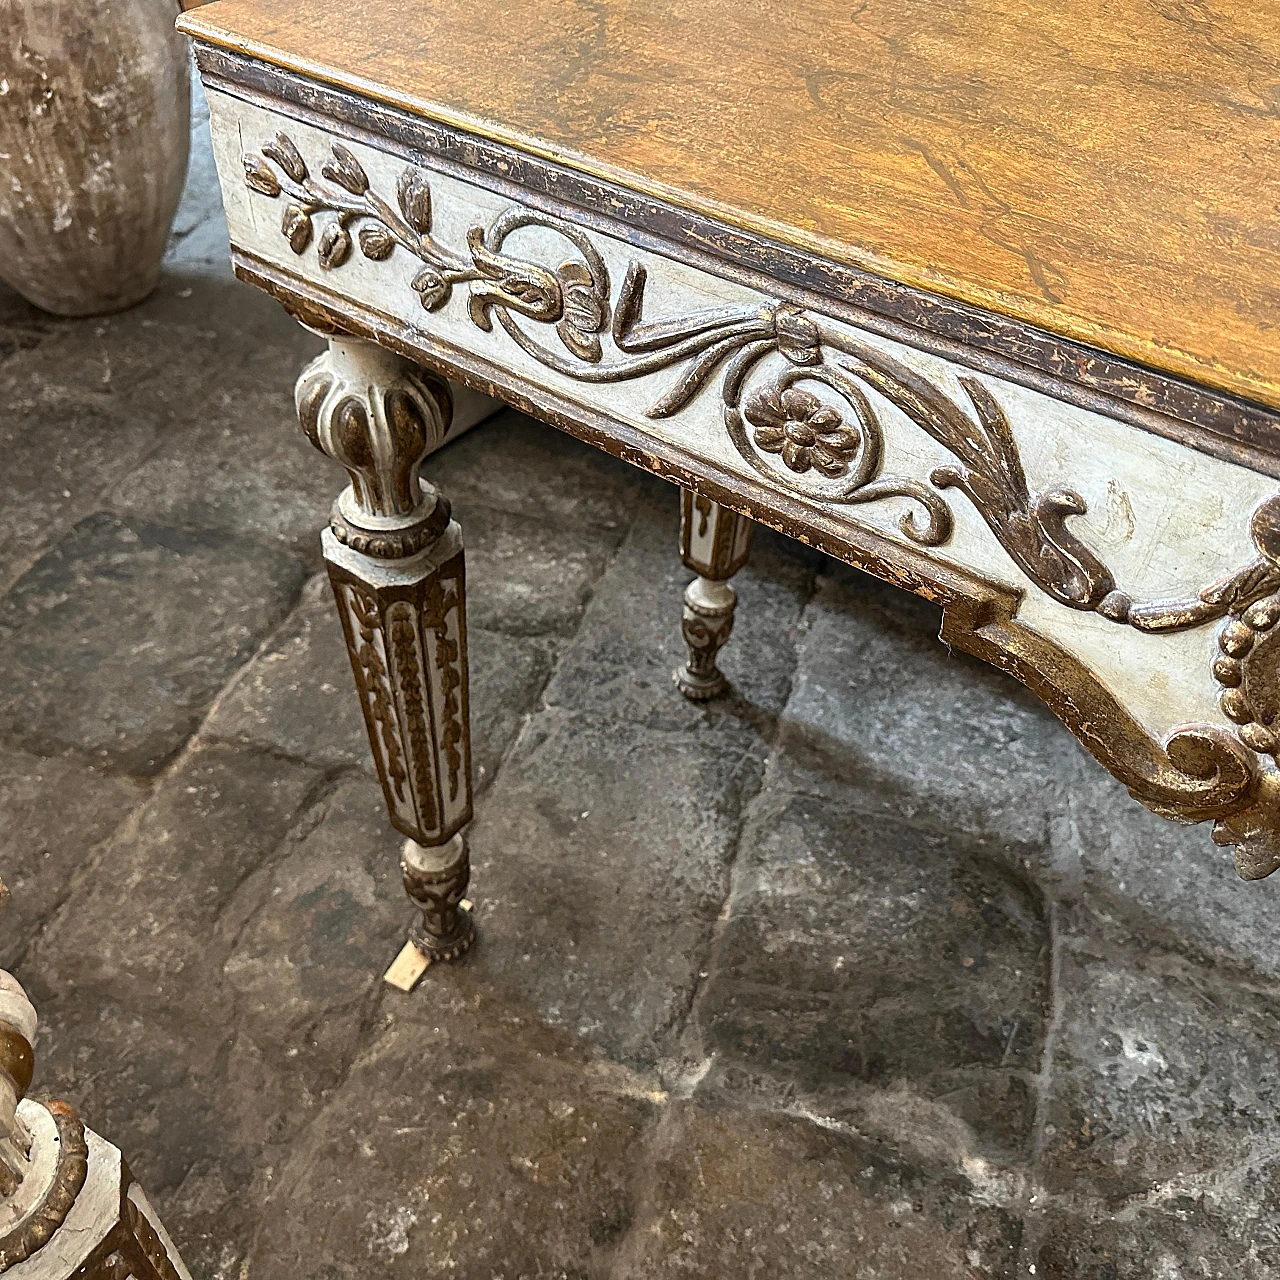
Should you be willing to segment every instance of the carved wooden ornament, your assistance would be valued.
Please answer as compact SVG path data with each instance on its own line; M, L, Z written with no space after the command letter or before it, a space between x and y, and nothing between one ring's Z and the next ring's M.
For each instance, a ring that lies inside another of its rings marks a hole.
M962 344L778 284L682 245L634 234L606 214L581 214L531 195L527 202L492 170L393 155L273 110L216 93L211 96L238 272L286 300L483 386L676 481L701 498L802 538L943 606L943 639L1012 673L1040 694L1097 758L1154 811L1183 822L1211 821L1215 841L1235 846L1238 870L1252 879L1280 867L1274 634L1280 613L1279 502L1270 476L1240 465L1129 401L1092 394L1081 380L1035 373ZM727 592L700 586L688 611L692 648L714 657L732 616ZM520 173L559 182L552 169L522 156ZM233 57L218 55L223 74L239 74ZM440 147L454 143L443 126L431 126ZM333 91L333 109L359 113Z

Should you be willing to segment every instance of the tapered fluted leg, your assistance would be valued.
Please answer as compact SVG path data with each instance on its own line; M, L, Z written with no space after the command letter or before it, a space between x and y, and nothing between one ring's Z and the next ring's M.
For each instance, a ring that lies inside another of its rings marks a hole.
M732 631L737 596L728 580L744 565L749 555L752 521L704 497L682 490L680 555L685 566L699 575L685 590L682 631L689 653L688 661L675 671L675 680L682 694L697 702L715 697L727 689L727 681L716 665L716 658Z
M296 387L300 422L313 444L345 466L352 482L338 499L321 541L392 825L407 836L401 863L406 891L422 914L387 980L410 988L430 962L460 956L473 941L474 927L463 899L470 874L464 829L472 814L464 559L461 531L444 497L418 475L422 460L447 432L452 408L447 385L371 342L333 338L329 350L305 370Z

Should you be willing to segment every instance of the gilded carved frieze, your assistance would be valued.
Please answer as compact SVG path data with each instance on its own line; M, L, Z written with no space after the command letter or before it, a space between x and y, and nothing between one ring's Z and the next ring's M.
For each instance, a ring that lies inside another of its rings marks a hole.
M338 270L358 252L373 263L389 262L398 252L413 261L410 285L426 312L439 312L465 286L467 320L486 334L496 327L539 365L582 384L625 384L670 370L671 378L644 410L650 419L674 419L714 385L726 437L742 460L767 484L823 508L899 499L908 505L897 526L907 542L922 549L944 546L955 534L949 491L962 493L1021 572L1058 604L1144 633L1170 633L1222 622L1216 657L1207 656L1230 729L1187 725L1155 744L1081 664L990 617L983 623L969 607L953 609L949 625L957 642L964 616L969 650L1013 672L1040 692L1085 743L1152 809L1183 821L1215 820L1215 840L1237 844L1241 874L1263 875L1280 866L1276 773L1258 759L1280 753L1280 685L1275 674L1280 618L1280 496L1264 501L1251 516L1256 558L1189 597L1147 601L1119 586L1103 558L1071 530L1069 519L1086 513L1085 499L1069 485L1032 489L1008 412L981 378L960 374L960 396L841 327L783 300L709 308L657 319L645 318L646 266L632 260L616 292L603 256L583 229L534 211L512 206L487 224L468 227L464 245L452 247L435 238L430 176L417 166L405 166L390 196L377 192L355 154L336 141L316 172L289 136L279 133L258 151L242 156L248 189L281 204L280 232L296 255L314 250L321 269ZM920 477L884 472L885 416L879 402L887 402L952 456ZM541 262L508 251L511 235L535 227L564 242L564 252Z

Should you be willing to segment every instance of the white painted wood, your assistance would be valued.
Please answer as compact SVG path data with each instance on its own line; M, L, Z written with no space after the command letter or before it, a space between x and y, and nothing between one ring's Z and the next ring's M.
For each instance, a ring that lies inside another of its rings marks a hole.
M119 1218L122 1182L121 1156L119 1150L90 1130L85 1130L88 1149L88 1172L86 1181L63 1222L44 1246L26 1260L5 1272L6 1280L66 1280L81 1266Z
M40 1204L53 1182L60 1150L56 1121L46 1109L30 1099L24 1099L16 1105L17 1118L32 1139L27 1161L22 1161L22 1181L12 1195L0 1197L0 1237L9 1233Z
M450 380L449 384L453 399L453 417L448 434L440 447L456 440L505 407L502 402Z
M1010 417L1032 491L1069 487L1084 497L1088 512L1072 520L1072 530L1107 562L1121 591L1141 599L1189 595L1254 558L1248 531L1248 512L1276 489L1273 479L1199 453L1140 429L850 325L825 318L824 323L892 356L930 380L961 405L968 403L958 379L962 375L980 380ZM591 384L554 372L524 352L497 326L487 334L468 319L465 284L438 313L424 311L411 285L418 265L399 249L386 261L369 261L357 251L334 272L321 268L314 247L296 256L280 231L283 202L249 191L243 180L242 153L259 150L280 130L286 131L318 173L332 141L324 132L218 91L209 92L214 142L232 240L236 245L292 273L518 373L575 403L605 411L654 440L671 442L735 475L756 479L726 435L715 379L687 408L666 420L651 419L644 412L675 380L674 368L621 383ZM1057 603L1023 575L962 493L944 494L955 520L954 537L930 556L1024 591L1019 621L1087 663L1156 740L1188 720L1224 725L1210 668L1216 650L1213 626L1169 636L1148 635ZM718 306L766 303L766 295L594 232L590 237L607 265L615 290L632 261L647 267L646 317L657 318ZM431 176L434 239L464 252L468 228L489 225L512 205L506 198L442 173ZM883 472L925 481L935 467L955 462L953 456L886 400L871 393L885 432ZM831 483L810 474L813 505L832 526L856 534L867 527L901 542L898 520L911 504L896 497L850 509L823 501ZM564 237L546 228L522 228L509 237L505 250L551 265L576 255ZM344 139L378 191L393 194L405 160ZM760 372L783 367L782 356L772 356Z

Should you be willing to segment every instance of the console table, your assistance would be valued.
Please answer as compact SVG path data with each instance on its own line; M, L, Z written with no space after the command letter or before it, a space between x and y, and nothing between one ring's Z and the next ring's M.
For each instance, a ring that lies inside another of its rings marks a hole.
M1209 9L1121 0L813 3L779 9L756 0L516 0L500 7L420 0L218 0L183 17L207 91L236 271L330 341L296 385L302 429L350 473L322 541L392 822L405 835L404 884L423 914L390 977L408 987L429 960L454 958L471 943L465 827L471 816L463 542L446 497L419 476L420 461L451 430L450 380L499 398L683 488L682 555L696 576L683 605L690 660L677 679L689 697L713 697L753 521L781 530L943 607L942 639L1023 680L1142 804L1175 821L1207 824L1247 879L1280 867L1280 215L1280 135L1267 89L1280 79L1280 36L1266 7L1230 0Z

